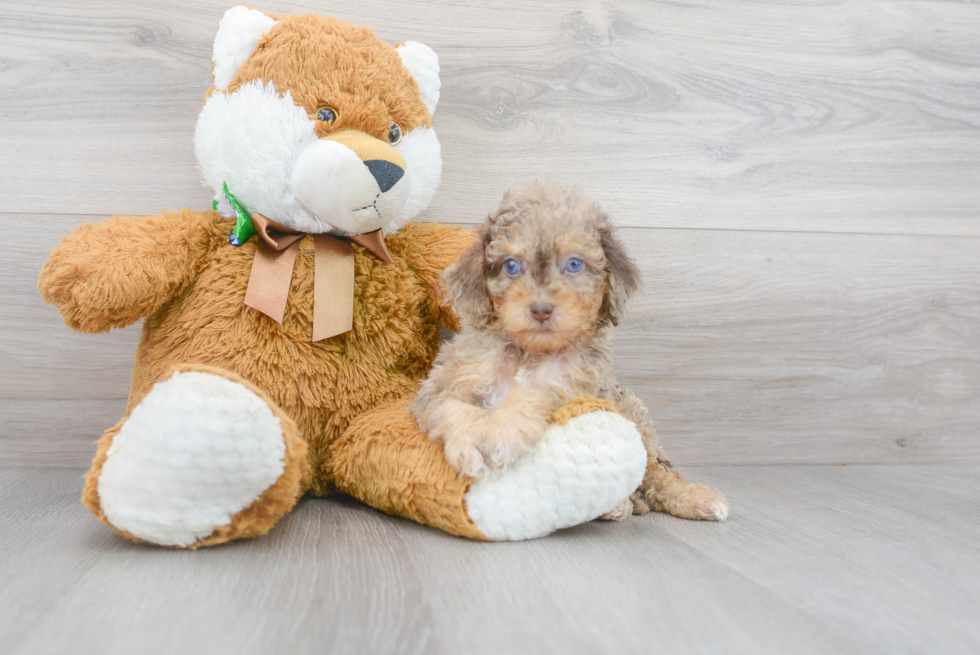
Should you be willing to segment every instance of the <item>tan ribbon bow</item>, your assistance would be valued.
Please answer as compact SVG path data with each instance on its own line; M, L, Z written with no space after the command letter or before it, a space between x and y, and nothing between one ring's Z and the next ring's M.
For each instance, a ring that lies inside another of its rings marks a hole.
M314 238L314 269L313 342L318 341L351 331L353 324L354 261L351 242L360 245L386 263L391 263L392 259L386 247L381 230L359 235L336 237L324 234L309 234L292 231L257 212L250 217L261 239L254 257L244 303L282 324L289 292L293 269L300 241L308 235Z

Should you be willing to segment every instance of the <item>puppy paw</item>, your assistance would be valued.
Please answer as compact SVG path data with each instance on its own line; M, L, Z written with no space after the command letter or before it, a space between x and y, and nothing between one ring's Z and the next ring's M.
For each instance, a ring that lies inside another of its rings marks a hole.
M620 522L624 521L630 517L634 511L634 502L631 497L627 497L616 507L599 517L599 519Z
M461 474L477 479L485 478L490 472L490 468L484 458L484 454L474 441L467 439L453 439L446 441L444 451L447 459L451 466Z
M516 435L511 431L498 431L487 436L480 445L481 450L491 469L496 470L506 468L514 464L527 451L529 440L521 435Z
M646 497L649 502L663 508L669 514L685 519L723 521L727 519L729 514L729 506L724 494L701 484L687 483L658 491L649 489L646 493Z
M470 430L468 434L446 440L445 451L447 459L452 466L461 473L477 479L485 477L491 473L514 465L526 451L539 441L545 430L545 426L528 422L520 422L509 425L490 425Z
M480 446L494 469L506 468L516 463L520 457L540 441L548 427L547 415L531 415L513 411L497 411L491 417L480 440Z

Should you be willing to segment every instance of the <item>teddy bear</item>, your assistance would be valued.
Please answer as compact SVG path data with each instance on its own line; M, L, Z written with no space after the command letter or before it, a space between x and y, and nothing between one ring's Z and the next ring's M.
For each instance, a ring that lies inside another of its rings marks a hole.
M512 468L477 482L453 471L441 450L420 431L405 409L438 352L440 325L454 330L458 321L439 283L440 276L472 242L471 233L460 228L411 222L430 202L441 178L441 152L431 121L440 96L439 59L429 47L409 40L393 48L363 27L320 15L274 16L239 5L224 13L214 41L212 81L195 129L194 149L205 183L215 192L211 210L184 209L148 217L118 216L79 228L55 248L40 274L39 289L72 329L95 334L143 320L126 415L102 435L83 492L83 503L105 524L130 540L191 549L264 534L306 494L347 493L379 509L474 540L529 539L599 517L622 503L644 479L648 459L635 424L603 402L584 397L561 408L540 447Z

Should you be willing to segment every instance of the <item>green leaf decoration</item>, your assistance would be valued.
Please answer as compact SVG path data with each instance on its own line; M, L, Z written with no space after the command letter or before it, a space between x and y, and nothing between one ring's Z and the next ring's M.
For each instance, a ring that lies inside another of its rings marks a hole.
M237 217L236 224L230 235L229 240L232 245L240 246L257 233L251 221L250 214L246 211L229 190L227 183L223 183L222 191L228 201L234 210ZM215 200L214 205L218 205Z

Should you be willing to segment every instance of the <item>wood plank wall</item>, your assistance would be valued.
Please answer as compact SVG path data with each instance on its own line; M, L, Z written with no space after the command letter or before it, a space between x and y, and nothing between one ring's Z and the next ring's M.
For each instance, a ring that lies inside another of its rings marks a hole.
M444 148L444 183L424 220L469 224L481 221L507 187L539 175L582 185L610 212L645 272L646 287L619 339L617 364L622 380L649 402L670 456L679 464L738 464L980 461L980 4L907 0L671 2L633 0L525 2L354 0L342 3L270 1L258 7L275 14L319 11L372 26L386 40L421 39L441 54L444 93L434 120ZM161 208L206 207L210 196L200 183L192 150L193 126L209 81L210 43L227 2L53 0L42 3L6 0L0 6L0 215L5 235L0 275L0 464L71 466L87 463L97 434L117 420L124 407L138 327L98 336L74 334L36 297L36 275L59 234L114 213L149 214Z

